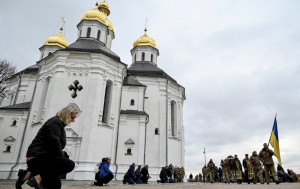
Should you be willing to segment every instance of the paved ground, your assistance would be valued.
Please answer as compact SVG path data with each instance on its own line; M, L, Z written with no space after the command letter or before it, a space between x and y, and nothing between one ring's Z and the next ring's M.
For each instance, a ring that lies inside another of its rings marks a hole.
M91 181L62 181L63 186L62 189L96 189L100 188L115 189L179 189L183 188L188 189L257 189L255 188L264 189L300 189L300 183L282 183L278 185L271 183L270 185L264 184L265 185L257 184L255 185L251 184L249 185L245 183L241 185L235 184L225 184L217 183L213 184L195 183L188 183L166 184L159 184L152 182L148 184L142 185L124 185L120 182L112 182L108 185L103 187L95 186L90 186ZM14 180L0 180L0 189L14 189ZM28 187L25 183L23 189L29 189L32 187Z

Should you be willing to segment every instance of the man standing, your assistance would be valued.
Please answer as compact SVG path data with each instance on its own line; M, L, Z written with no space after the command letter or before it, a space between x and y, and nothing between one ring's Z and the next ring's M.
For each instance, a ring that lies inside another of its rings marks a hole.
M275 180L276 184L278 184L280 183L278 179L277 175L275 171L274 164L272 157L274 154L274 152L267 147L269 146L265 143L263 144L264 148L260 151L259 155L259 159L263 162L264 166L264 168L266 176L266 181L268 185L270 181L270 171Z
M253 169L254 175L253 183L256 184L257 182L257 176L259 179L261 184L264 184L262 172L263 172L262 169L260 161L256 151L253 151L251 158L250 156L250 161L252 165Z
M242 166L239 159L238 159L237 155L234 155L235 159L234 157L233 166L236 178L238 184L241 184L242 182Z
M212 159L211 158L207 166L210 178L210 182L213 183L214 183L214 178L215 164L214 164Z
M245 172L245 181L249 183L247 184L250 184L250 180L252 180L253 176L253 168L251 162L250 164L250 160L247 153L246 155L245 153L245 158L243 160L243 165Z
M229 171L231 171L230 169L229 160L226 158L225 160L221 160L221 165L223 170L224 178L225 183L230 183L229 175Z

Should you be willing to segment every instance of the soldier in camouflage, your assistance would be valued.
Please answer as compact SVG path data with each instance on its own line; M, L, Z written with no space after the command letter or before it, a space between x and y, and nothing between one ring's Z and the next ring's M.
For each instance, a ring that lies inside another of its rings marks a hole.
M207 166L208 172L209 172L210 180L211 183L214 183L214 178L215 164L214 164L212 159L211 158Z
M250 156L250 161L252 165L253 169L254 175L253 183L256 184L257 182L257 178L259 178L259 179L262 185L263 183L264 185L262 172L262 167L258 156L256 151L253 151L251 158Z
M260 151L259 156L260 161L262 161L264 165L264 168L266 176L266 181L268 185L270 181L270 170L272 175L275 180L276 184L278 184L280 183L278 179L277 175L275 171L274 164L272 157L274 154L274 152L267 147L269 146L265 143L263 144L264 148Z
M236 154L233 162L233 164L234 172L236 177L237 183L240 184L242 183L242 166L239 159L238 158Z
M230 170L229 159L226 158L225 160L221 160L221 165L223 172L224 178L224 182L226 183L230 183L229 174L230 176L229 172L232 170Z

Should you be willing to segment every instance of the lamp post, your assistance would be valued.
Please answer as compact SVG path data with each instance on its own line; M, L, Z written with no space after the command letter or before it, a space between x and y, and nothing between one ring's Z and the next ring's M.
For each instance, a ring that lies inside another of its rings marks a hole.
M204 149L204 153L203 151L205 162L205 167L206 165L206 156L205 147Z

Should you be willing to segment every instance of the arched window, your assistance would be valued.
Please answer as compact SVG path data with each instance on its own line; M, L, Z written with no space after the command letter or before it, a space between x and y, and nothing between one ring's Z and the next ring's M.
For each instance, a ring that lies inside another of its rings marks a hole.
M108 122L109 115L110 111L111 98L112 88L112 83L111 81L107 81L106 86L104 99L103 112L102 118L102 122L107 124Z
M134 99L131 99L130 104L132 107L134 104Z
M49 51L48 56L51 55L51 51L50 53Z
M136 62L137 58L136 53L134 56L134 62Z
M11 126L16 126L17 122L18 121L14 120L13 121Z
M145 54L146 53L142 52L142 61L145 61Z
M126 155L132 155L131 149L129 148L127 148L126 153Z
M177 130L176 125L177 124L176 121L176 116L177 118L176 112L177 114L176 109L176 103L175 101L171 101L171 133L172 137L175 137L176 131Z
M86 37L90 37L91 32L91 28L89 26L87 29L87 33Z
M36 117L36 122L41 122L42 118L42 116L44 109L46 99L48 91L50 81L50 77L49 77L45 79L43 87L40 101Z
M99 29L97 35L97 40L100 40L100 36L101 32Z
M153 54L151 54L151 61L153 64Z

